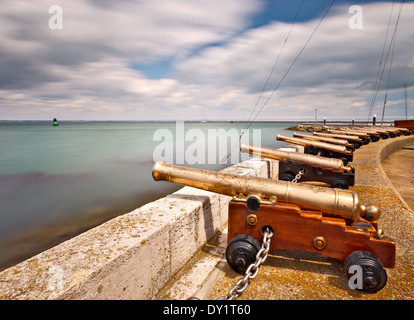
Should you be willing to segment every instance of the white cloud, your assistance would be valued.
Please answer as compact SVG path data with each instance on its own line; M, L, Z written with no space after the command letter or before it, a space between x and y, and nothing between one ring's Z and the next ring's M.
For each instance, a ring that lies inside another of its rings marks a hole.
M280 88L272 98L259 119L265 119L267 115L273 119L286 116L295 117L298 110L305 112L307 117L313 116L315 106L329 117L368 116L368 103L360 101L370 101L379 63L388 20L392 4L387 3L361 5L364 11L364 28L360 30L350 30L348 24L349 15L347 6L338 7L326 18L290 72ZM178 67L179 71L178 78L187 83L198 81L217 84L223 87L236 87L246 91L256 90L258 96L285 39L291 24L274 23L258 29L247 32L224 47L208 49L198 56L182 62ZM414 18L414 5L409 3L404 5L404 10L400 20L393 64L393 71L390 85L391 89L401 90L403 83L414 86L412 75L414 70L411 66L414 32L410 25ZM286 45L264 97L268 96L290 65L318 22L314 20L296 25ZM396 5L391 26L391 34L397 14ZM384 74L381 88L385 87L387 70ZM382 102L378 101L378 107L382 106Z
M252 0L154 1L83 1L77 0L63 4L63 30L49 30L48 25L50 1L5 1L0 14L0 38L5 46L0 47L0 107L3 119L48 119L55 116L62 119L139 120L166 119L222 119L247 120L291 25L277 22L256 29L244 31L252 14L261 8L260 3ZM281 120L303 118L313 119L315 107L320 117L334 118L349 117L366 119L390 11L391 3L362 4L364 12L364 30L351 30L348 26L348 7L338 7L328 15L282 85L257 119ZM414 18L414 4L406 2L399 26L391 86L389 116L402 114L400 107L403 83L413 87L413 62L412 46L414 35L411 24ZM296 24L265 95L265 99L293 60L318 22L314 20ZM130 67L131 63L140 63L173 57L172 66L175 71L169 79L149 79L141 72ZM382 107L379 95L375 111ZM209 47L212 42L222 44Z

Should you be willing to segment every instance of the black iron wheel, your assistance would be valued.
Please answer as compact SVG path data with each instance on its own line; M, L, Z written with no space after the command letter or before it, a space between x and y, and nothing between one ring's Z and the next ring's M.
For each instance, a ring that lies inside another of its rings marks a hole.
M332 186L334 188L349 189L349 183L346 179L342 178L337 178L333 181Z
M370 140L368 139L366 139L362 138L363 145L365 145L369 144Z
M348 255L345 261L345 267L350 288L369 293L374 293L382 289L386 285L387 279L387 274L380 260L372 253L365 251L355 251Z
M295 177L296 176L292 173L290 172L286 172L282 174L279 179L285 181L292 181Z
M256 259L256 256L259 251L261 247L260 243L254 238L245 234L241 234L234 237L229 243L226 249L226 259L228 263L232 269L239 273L244 274L250 264L254 263Z

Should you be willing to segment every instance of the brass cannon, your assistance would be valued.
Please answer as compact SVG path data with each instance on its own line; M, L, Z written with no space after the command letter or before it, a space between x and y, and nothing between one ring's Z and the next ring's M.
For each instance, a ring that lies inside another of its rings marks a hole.
M167 181L218 193L233 197L229 203L228 218L228 245L226 249L226 260L236 272L244 273L251 264L255 262L263 236L263 230L270 230L274 233L270 243L270 249L292 249L320 253L344 261L346 266L359 265L363 273L363 286L356 289L364 291L375 292L383 288L387 280L385 268L395 268L395 242L383 234L376 221L380 216L379 209L372 205L362 205L357 194L353 191L315 186L271 179L230 174L171 165L158 161L153 168L152 174L155 181ZM352 277L349 267L347 273L348 278Z
M388 133L378 131L378 130L363 128L355 128L353 129L357 132L364 133L369 135L372 142L376 142L380 140L381 138L383 139L387 139L388 137Z
M299 145L304 146L304 153L308 154L317 155L325 157L337 158L343 161L344 165L347 165L348 163L353 161L353 152L347 149L346 146L342 146L318 141L313 141L304 139L285 136L279 134L276 139L279 140Z
M327 130L329 133L338 134L355 136L359 137L362 141L364 145L369 144L371 141L370 137L368 134L361 132L357 132L354 130L337 130L329 129Z
M345 140L354 145L356 150L357 149L360 148L363 144L363 143L362 139L357 136L348 135L342 134L338 134L319 132L313 132L314 137L315 136L322 137L326 137L338 139Z
M393 127L396 129L406 136L408 136L412 134L412 130L410 129L399 127Z
M355 177L355 169L350 166L345 166L341 159L323 157L295 152L290 152L268 148L252 146L246 144L242 144L239 151L279 161L279 171L278 176L279 180L289 181L293 181L298 173L300 178L299 182L312 181L317 181L329 184L331 187L336 188L348 189L349 187L354 185Z
M382 129L390 133L390 136L392 137L391 135L394 135L398 137L401 136L402 132L402 130L397 129L399 128L393 127L379 127ZM377 127L368 127L370 128L374 128L374 129Z
M394 127L391 128L387 127L383 127L371 126L364 129L366 129L376 131L380 134L386 136L388 135L390 138L394 138L399 136L401 135L401 131Z
M396 134L388 132L387 130L384 130L380 128L368 127L370 128L356 128L354 129L358 132L361 132L369 134L371 137L372 141L377 141L381 139L387 139L390 137L396 137ZM374 136L374 140L372 139Z
M305 139L315 141L319 141L334 144L345 146L349 151L355 151L356 148L354 144L349 142L348 140L335 138L331 137L332 138L327 137L312 135L305 134L294 132L293 137Z

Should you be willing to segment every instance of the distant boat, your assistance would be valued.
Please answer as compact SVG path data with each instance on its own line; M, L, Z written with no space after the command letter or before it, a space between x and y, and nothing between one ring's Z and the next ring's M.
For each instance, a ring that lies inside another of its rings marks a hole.
M59 126L59 124L56 118L54 118L53 121L53 126Z

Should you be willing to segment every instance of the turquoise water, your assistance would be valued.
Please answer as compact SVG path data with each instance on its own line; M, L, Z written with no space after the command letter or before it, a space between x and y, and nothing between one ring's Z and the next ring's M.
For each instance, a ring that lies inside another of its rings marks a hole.
M0 122L0 269L10 266L118 215L129 212L142 205L181 188L171 183L153 181L151 173L154 160L154 150L162 144L166 145L168 141L167 136L161 141L154 141L153 136L160 129L171 133L174 139L160 155L175 154L179 144L184 143L185 150L193 150L197 146L206 151L204 158L207 163L208 153L215 148L208 139L209 129L237 130L239 134L246 125L237 123L183 123L184 133L204 133L205 141L198 139L183 142L184 137L176 133L177 123L103 122L61 122L59 127L52 127L51 122ZM253 129L260 129L261 146L278 148L286 144L275 140L277 133L293 136L290 131L284 131L292 124L279 124L255 123L250 126L248 133L252 144ZM217 152L217 158L215 164L182 164L188 166L212 170L220 170L232 164L229 158L226 163L218 163L223 159ZM230 141L228 151L232 150Z

